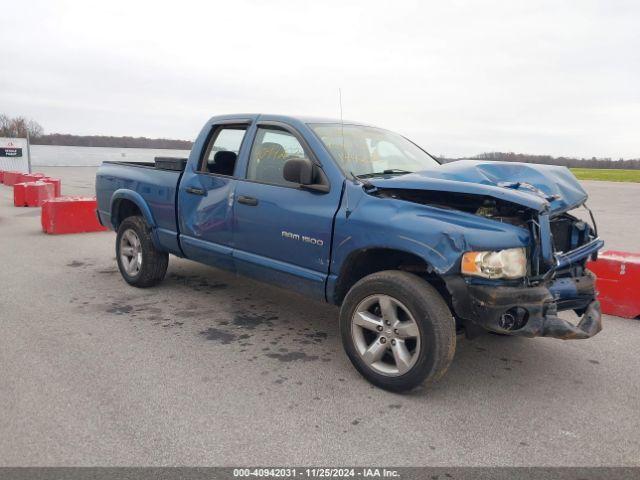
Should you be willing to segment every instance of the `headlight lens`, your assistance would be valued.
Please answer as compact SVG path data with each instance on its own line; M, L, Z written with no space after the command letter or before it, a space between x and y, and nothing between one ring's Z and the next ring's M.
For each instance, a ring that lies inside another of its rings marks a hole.
M463 255L461 268L463 274L492 279L512 279L521 278L526 275L527 265L526 250L523 248L512 248L499 251L490 251L468 252Z

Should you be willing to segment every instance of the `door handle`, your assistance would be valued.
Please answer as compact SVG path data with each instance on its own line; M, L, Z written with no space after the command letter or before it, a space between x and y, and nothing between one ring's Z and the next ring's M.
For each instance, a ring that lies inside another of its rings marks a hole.
M238 197L238 203L244 204L250 206L257 206L259 202L257 198L242 195Z
M199 188L191 187L187 187L186 190L187 193L204 196L206 194L205 190Z

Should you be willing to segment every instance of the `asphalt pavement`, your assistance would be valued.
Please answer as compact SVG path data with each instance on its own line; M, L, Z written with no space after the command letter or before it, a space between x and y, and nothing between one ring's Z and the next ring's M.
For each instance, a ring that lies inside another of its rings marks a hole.
M604 331L590 340L525 339L485 335L472 341L459 338L456 356L446 377L433 387L400 396L373 387L357 374L342 351L337 328L337 308L186 260L171 258L166 280L156 288L141 290L128 286L117 273L113 232L50 236L40 232L40 209L11 207L11 188L0 186L0 466L270 465L451 466L589 466L640 465L640 321L604 316ZM640 252L639 227L633 210L640 202L640 184L585 182L606 248ZM40 168L63 179L64 194L93 194L94 168Z

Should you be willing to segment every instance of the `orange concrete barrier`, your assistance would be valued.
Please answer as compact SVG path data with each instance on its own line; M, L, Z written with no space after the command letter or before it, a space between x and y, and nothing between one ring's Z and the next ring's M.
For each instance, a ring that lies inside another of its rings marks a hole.
M57 178L47 177L46 176L42 178L41 177L40 181L53 184L54 186L54 196L56 197L60 197L61 195L61 180Z
M14 206L19 207L23 207L27 206L26 199L26 183L18 183L13 186Z
M37 181L46 176L42 173L21 173L20 178L19 176L20 183L32 182Z
M18 183L13 186L14 190L14 206L26 207L40 207L44 201L51 199L55 197L55 187L53 184L39 181L27 182Z
M66 196L51 199L43 203L42 208L41 221L43 232L50 234L62 234L103 231L108 229L99 224L96 215L97 203L95 197L88 197Z
M10 171L5 171L3 177L3 183L8 186L12 186L16 184L17 183L21 183L21 179L23 174L22 172Z
M53 184L39 181L26 183L26 198L27 206L32 207L39 207L46 201L55 198L55 187Z
M34 173L30 173L13 171L3 171L1 178L2 183L8 186L12 186L18 183L24 183L29 182L36 181L42 178L46 177L46 175L38 172Z
M635 318L640 317L640 254L616 251L604 251L598 255L597 261L588 262L588 268L597 276L596 286L603 313L614 315L626 318Z

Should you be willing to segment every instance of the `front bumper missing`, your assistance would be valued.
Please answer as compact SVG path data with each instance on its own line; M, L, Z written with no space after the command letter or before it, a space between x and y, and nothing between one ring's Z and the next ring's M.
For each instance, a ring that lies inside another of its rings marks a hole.
M457 315L467 323L471 330L476 327L503 334L530 337L549 337L563 339L585 339L596 335L602 328L600 303L595 298L594 277L588 270L585 275L577 278L561 278L544 285L532 287L477 284L468 284L462 276L446 280L447 287L451 293L453 306ZM557 311L571 309L582 315L578 323L574 324L557 316ZM512 321L505 321L509 316Z

